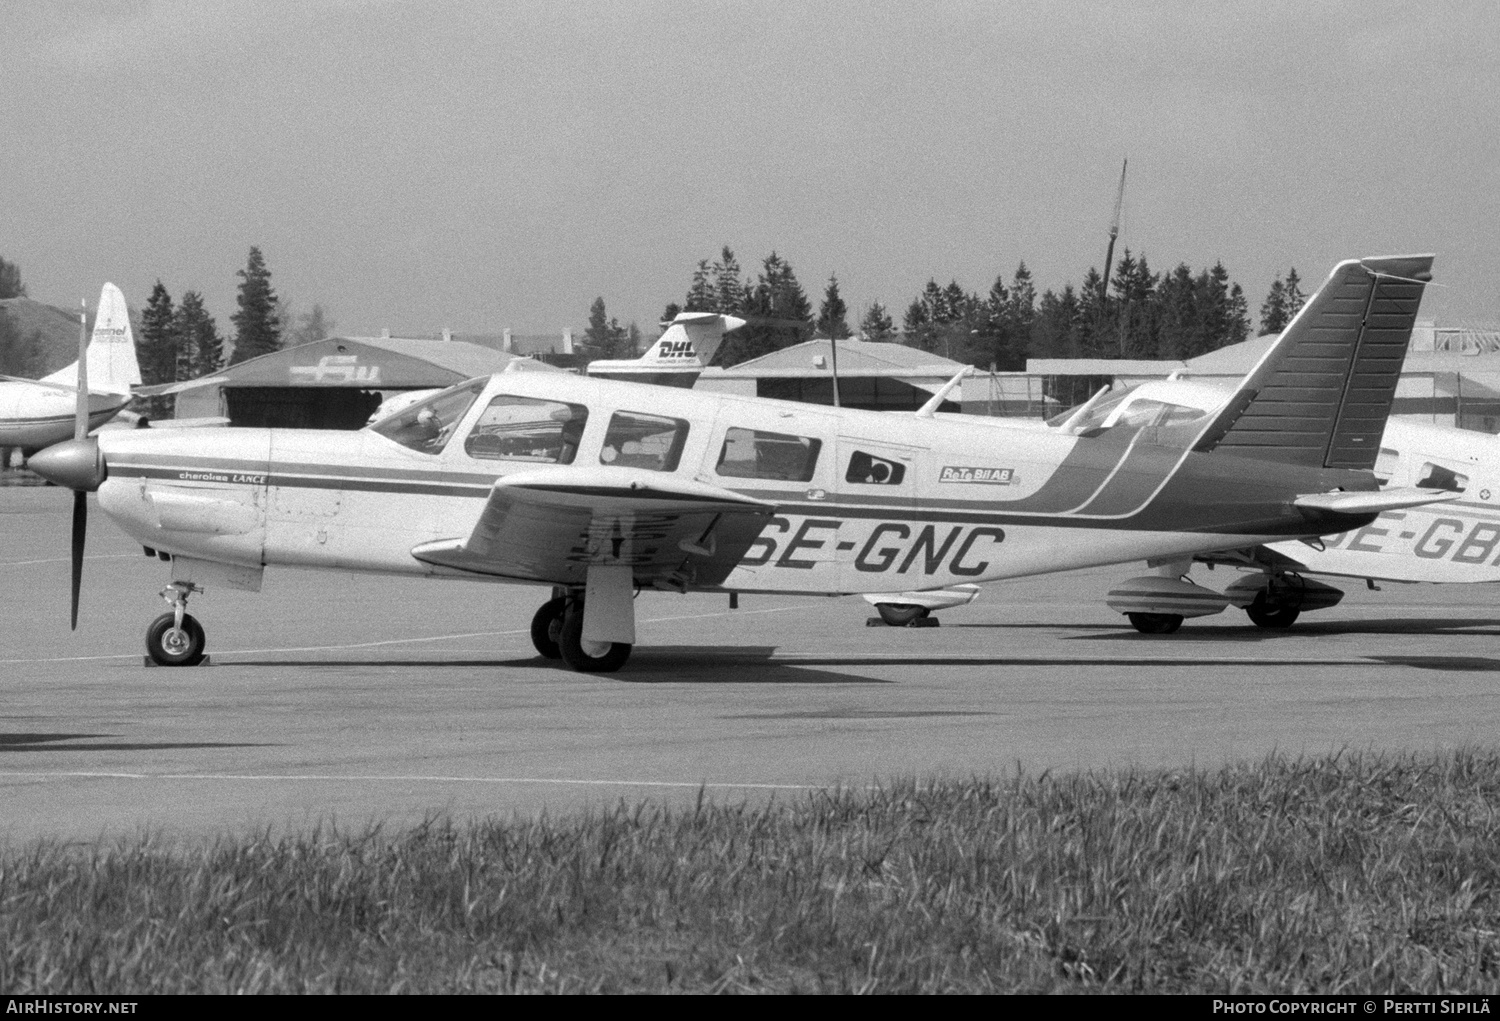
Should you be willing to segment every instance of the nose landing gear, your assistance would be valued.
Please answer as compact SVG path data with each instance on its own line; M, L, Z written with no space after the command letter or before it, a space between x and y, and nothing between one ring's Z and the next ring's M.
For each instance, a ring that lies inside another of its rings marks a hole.
M197 620L186 612L188 595L204 591L190 582L174 581L162 590L161 596L174 608L155 619L146 631L146 652L154 663L163 666L194 666L203 662L206 637L204 630Z

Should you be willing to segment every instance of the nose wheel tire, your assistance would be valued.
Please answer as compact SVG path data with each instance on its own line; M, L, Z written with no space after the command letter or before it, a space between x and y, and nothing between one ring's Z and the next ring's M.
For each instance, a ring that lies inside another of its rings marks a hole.
M1160 613L1128 613L1127 617L1134 628L1144 634L1170 634L1178 630L1185 619L1180 615Z
M629 643L609 642L587 642L582 639L583 614L580 609L564 614L561 628L558 635L558 646L562 660L573 670L584 672L612 672L618 670L629 658L632 648Z
M539 654L548 659L558 659L562 656L558 641L562 625L567 599L559 597L551 600L541 606L533 617L530 633L533 644Z
M154 662L162 666L193 666L203 662L206 639L204 629L194 617L184 614L180 629L176 626L174 613L168 612L155 619L149 627L146 636L146 651Z

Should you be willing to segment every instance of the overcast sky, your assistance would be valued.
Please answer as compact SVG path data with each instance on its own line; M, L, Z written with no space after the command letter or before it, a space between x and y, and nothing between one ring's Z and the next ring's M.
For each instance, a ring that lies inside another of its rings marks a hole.
M1423 313L1443 321L1500 319L1500 5L1492 3L1269 3L735 2L449 2L0 0L0 256L19 263L32 298L70 307L112 279L138 307L159 277L175 297L196 288L225 328L249 245L263 249L277 290L299 311L321 302L345 334L582 328L593 297L650 335L665 303L682 300L695 263L730 245L748 271L773 249L789 260L815 305L830 273L837 273L852 321L875 299L899 315L930 277L982 292L1024 258L1042 288L1077 282L1102 260L1121 158L1131 161L1121 242L1160 269L1222 261L1257 309L1274 275L1294 265L1312 290L1340 257L1415 251L1439 254Z

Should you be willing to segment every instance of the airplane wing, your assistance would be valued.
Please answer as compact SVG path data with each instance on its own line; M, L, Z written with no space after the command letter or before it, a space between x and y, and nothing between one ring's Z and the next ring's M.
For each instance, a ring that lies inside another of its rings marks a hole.
M24 383L59 391L74 396L77 392L77 387L57 382L0 374L0 381L4 381Z
M420 544L410 552L420 561L466 572L562 584L584 584L589 565L630 565L638 583L673 589L720 584L733 570L777 508L773 505L720 487L638 471L602 466L598 468L563 468L519 473L498 479L470 536Z

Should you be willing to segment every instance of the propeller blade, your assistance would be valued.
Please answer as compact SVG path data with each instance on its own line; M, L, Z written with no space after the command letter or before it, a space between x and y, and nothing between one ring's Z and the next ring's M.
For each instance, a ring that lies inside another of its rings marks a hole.
M78 615L87 519L87 494L82 491L75 491L74 496L72 522L71 567L71 628L76 631Z
M89 404L88 400L87 361L88 338L85 306L84 310L80 312L80 330L78 368L78 381L74 440L82 440L87 436Z

